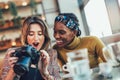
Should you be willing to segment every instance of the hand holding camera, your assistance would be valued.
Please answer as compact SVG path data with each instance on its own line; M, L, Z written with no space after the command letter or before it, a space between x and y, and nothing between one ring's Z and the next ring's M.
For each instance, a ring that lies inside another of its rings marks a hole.
M13 68L14 64L18 61L18 57L11 57L12 53L16 52L15 51L14 49L10 49L7 51L7 55L9 63L7 64L11 65L9 66Z
M29 45L25 45L27 46L23 46L19 48L18 48L15 50L8 51L10 52L8 54L12 56L9 58L9 63L13 68L14 72L18 75L23 75L23 74L28 72L29 70L29 68L31 64L35 64L36 65L38 63L40 55L39 51L38 51L33 47Z

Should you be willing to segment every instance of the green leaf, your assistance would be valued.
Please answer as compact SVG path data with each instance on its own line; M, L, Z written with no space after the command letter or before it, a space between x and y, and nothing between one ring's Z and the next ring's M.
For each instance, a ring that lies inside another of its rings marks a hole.
M18 12L17 14L17 8L14 2L9 2L9 9L11 13L14 17L17 16Z

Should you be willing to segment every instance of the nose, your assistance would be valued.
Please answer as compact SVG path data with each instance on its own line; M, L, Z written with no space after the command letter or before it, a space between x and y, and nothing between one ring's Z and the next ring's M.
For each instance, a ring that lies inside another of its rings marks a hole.
M56 39L61 37L60 36L58 33L54 33L54 36Z
M35 41L38 41L39 39L38 35L35 35L34 38Z

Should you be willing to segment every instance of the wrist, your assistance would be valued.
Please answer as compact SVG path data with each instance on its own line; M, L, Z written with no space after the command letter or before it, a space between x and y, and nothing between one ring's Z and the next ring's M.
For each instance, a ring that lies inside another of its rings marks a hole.
M42 74L45 80L54 80L53 76L50 75L48 71L44 72L42 73L44 74Z
M10 69L5 79L6 80L13 80L16 74L14 73L13 69Z
M16 75L13 69L10 69L9 73L14 76Z
M49 73L48 71L43 71L42 73L43 77L45 77L50 74Z

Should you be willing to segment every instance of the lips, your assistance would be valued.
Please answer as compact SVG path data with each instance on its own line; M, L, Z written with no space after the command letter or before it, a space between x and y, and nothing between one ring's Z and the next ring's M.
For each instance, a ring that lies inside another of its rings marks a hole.
M63 44L63 41L61 40L56 40L56 43L59 45Z

